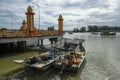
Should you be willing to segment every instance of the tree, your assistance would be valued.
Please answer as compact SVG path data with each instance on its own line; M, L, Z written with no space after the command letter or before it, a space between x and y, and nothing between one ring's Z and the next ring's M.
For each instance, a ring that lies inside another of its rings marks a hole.
M80 32L85 32L86 31L86 27L81 27L80 30Z

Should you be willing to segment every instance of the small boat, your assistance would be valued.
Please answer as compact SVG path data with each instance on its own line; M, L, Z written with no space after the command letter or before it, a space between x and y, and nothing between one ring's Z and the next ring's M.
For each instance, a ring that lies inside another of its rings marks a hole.
M94 35L98 35L100 33L96 32L92 32L91 34Z
M42 70L45 70L51 67L52 65L53 67L53 63L59 58L59 54L58 51L56 51L54 47L53 50L51 47L51 50L47 52L40 55L35 56L31 57L26 57L28 58L15 60L12 62L16 62L14 63L25 65L27 67L34 68ZM39 49L38 48L38 50L39 50Z
M52 65L58 57L58 56L53 55L56 53L54 52L49 52L36 56L31 57L24 59L22 59L14 60L15 63L21 64L26 66L27 67L34 68L42 70L45 70L52 66Z
M73 34L74 33L70 31L69 34Z
M77 72L81 66L85 58L86 54L85 49L82 44L85 40L79 39L75 39L70 42L66 41L66 43L64 44L66 44L64 48L65 48L65 54L59 57L54 64L54 67L57 69L62 70L60 71L66 70L73 71ZM61 50L63 50L62 48Z
M100 35L116 35L116 33L115 32L111 32L105 31L106 32L101 32Z

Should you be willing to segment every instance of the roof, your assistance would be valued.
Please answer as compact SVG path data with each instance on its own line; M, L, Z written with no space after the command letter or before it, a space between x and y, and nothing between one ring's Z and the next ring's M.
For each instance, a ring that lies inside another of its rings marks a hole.
M64 39L66 43L72 43L76 44L81 43L85 41L85 39L80 39L76 38L72 39L68 38L62 38Z
M32 12L32 7L29 5L27 9L28 12Z
M61 14L60 16L59 14L59 19L63 19Z

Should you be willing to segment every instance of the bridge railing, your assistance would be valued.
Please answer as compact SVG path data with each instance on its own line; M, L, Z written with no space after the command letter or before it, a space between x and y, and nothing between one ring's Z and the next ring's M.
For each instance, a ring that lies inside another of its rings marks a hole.
M28 31L18 30L10 30L6 29L3 33L2 29L0 29L0 37L23 37L28 36L29 37L30 36ZM37 33L34 33L36 34L31 36L47 36L56 35L60 35L62 34L57 31L59 30L37 30Z

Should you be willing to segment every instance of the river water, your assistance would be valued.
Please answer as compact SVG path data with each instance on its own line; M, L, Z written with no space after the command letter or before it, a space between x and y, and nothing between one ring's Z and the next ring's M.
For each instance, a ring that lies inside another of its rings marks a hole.
M120 80L120 33L116 33L118 34L115 36L108 36L92 35L89 33L78 33L70 34L66 33L64 36L64 37L69 38L76 38L85 39L85 46L87 53L86 59L85 60L83 64L78 73L68 72L64 72L64 74L60 75L57 73L59 72L52 69L51 69L44 71L35 70L29 69L25 69L17 72L13 74L9 75L9 77L13 79L16 78L18 80Z

